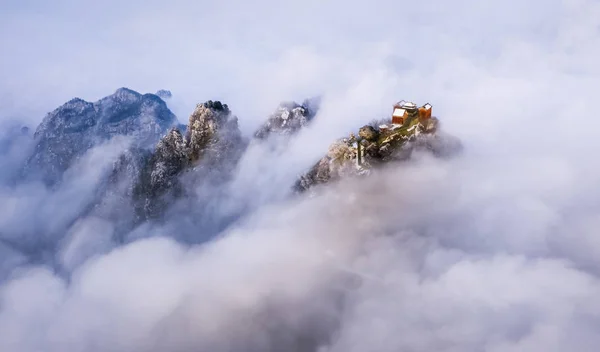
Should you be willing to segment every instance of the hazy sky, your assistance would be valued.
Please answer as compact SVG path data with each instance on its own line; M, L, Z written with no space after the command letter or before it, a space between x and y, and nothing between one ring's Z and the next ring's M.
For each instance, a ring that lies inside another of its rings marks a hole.
M385 79L378 88L388 95L377 104L389 110L390 99L431 100L438 112L455 115L456 109L448 100L469 90L478 91L482 77L494 76L503 87L512 79L540 80L549 70L577 75L583 62L591 67L593 60L584 60L582 51L593 51L597 40L596 3L592 1L497 1L481 3L474 1L321 1L159 1L73 1L3 0L0 18L0 47L4 53L0 67L0 117L24 117L34 125L46 113L75 96L94 101L123 85L145 93L164 88L172 90L175 96L171 105L184 123L195 103L209 99L225 99L239 115L247 115L242 124L259 119L282 99L301 99L308 95L340 91L372 79ZM487 95L502 98L502 92L494 91Z

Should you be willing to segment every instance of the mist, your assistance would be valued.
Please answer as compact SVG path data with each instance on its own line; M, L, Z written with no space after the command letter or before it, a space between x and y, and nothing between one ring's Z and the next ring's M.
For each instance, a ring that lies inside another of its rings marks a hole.
M600 5L593 1L420 2L373 1L366 3L299 1L218 2L158 1L47 2L10 0L0 5L0 47L8 53L0 65L0 350L14 352L45 351L466 351L595 351L599 342L600 246L600 166L593 152L600 149L600 123L593 117L600 55ZM13 177L32 144L20 126L36 127L46 113L75 96L94 101L123 85L145 93L170 88L174 96L167 103L183 124L197 103L217 98L228 104L248 137L281 101L322 95L321 109L311 124L290 139L250 144L230 179L216 189L201 183L185 184L199 201L175 203L160 222L148 222L122 235L122 220L132 215L121 211L119 196L109 197L92 211L87 208L111 165L129 142L118 138L88 151L67 173L65 183L54 191L35 181L15 183ZM349 179L318 188L314 196L290 196L290 185L325 153L330 143L374 119L387 117L394 102L402 99L431 103L444 131L460 138L464 152L448 160L417 153L409 162L389 166L365 179Z

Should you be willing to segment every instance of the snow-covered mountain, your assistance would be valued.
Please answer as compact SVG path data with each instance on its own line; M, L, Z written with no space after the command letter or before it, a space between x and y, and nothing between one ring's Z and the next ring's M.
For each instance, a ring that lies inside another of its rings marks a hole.
M227 105L217 101L209 101L197 105L190 117L185 133L176 128L172 128L157 144L152 154L143 167L138 180L136 180L133 192L137 208L138 215L143 218L154 218L160 215L168 202L165 198L173 198L183 194L185 188L182 184L181 177L185 178L188 184L195 184L214 181L222 183L226 179L237 163L248 143L239 130L237 118L229 109Z
M134 146L142 148L151 148L168 129L178 122L176 117L168 108L165 102L155 94L142 94L126 88L120 88L113 94L92 103L78 98L73 99L48 114L37 128L34 135L35 145L32 155L28 159L24 169L24 174L28 176L34 175L39 176L48 184L53 184L60 180L62 173L90 148L116 136L130 136Z
M295 133L303 127L307 126L310 121L314 118L319 108L320 98L307 99L301 104L294 102L285 102L279 105L277 109L271 114L267 120L255 133L255 137L259 139L264 139L273 134L286 135L290 135Z
M94 148L117 137L127 137L129 141L104 171L95 171L94 190L87 190L87 198L81 200L81 205L62 221L65 228L84 215L106 219L115 225L115 236L119 238L144 223L160 221L166 216L182 216L195 224L186 228L199 228L205 233L215 233L252 209L252 198L258 195L263 202L274 194L294 196L294 191L300 192L347 177L367 175L381 166L408 159L413 150L427 150L439 156L451 155L460 149L460 142L440 131L437 118L412 120L403 126L393 125L386 119L365 125L354 135L334 141L326 155L304 172L299 170L297 182L270 184L259 177L260 187L280 187L279 191L270 189L262 195L259 188L246 195L240 195L240 184L246 184L244 173L252 166L252 160L259 160L262 168L276 168L289 162L284 141L291 141L300 130L309 127L318 114L320 98L307 99L300 104L295 102L282 102L252 136L244 136L238 126L238 118L226 103L210 101L198 104L185 125L181 124L158 95L142 94L123 87L113 94L93 103L75 98L48 114L37 128L32 140L33 147L22 168L22 180L40 179L52 187L61 187L61 180L66 170L70 170L70 179L77 178L75 164ZM21 138L32 138L23 132ZM252 170L252 174L268 171ZM370 115L365 120L374 121ZM273 144L282 147L273 149Z
M234 245L227 250L234 259L249 252L251 260L281 254L282 277L289 278L287 263L310 265L310 260L322 261L321 251L329 247L328 235L339 237L342 243L349 244L357 239L345 239L347 227L333 228L314 224L347 223L355 212L332 216L327 211L337 209L337 201L323 203L302 193L307 190L310 195L328 188L334 192L323 192L325 199L332 194L353 197L351 187L345 187L343 179L376 174L384 165L396 168L402 173L402 163L416 150L424 150L438 156L451 155L460 149L460 142L443 134L436 118L407 120L405 124L392 124L390 119L370 123L358 129L357 134L333 142L330 148L313 136L319 121L319 99L281 103L257 130L245 136L239 129L237 111L221 101L207 101L197 104L187 120L187 125L182 125L160 97L121 88L113 94L94 103L73 99L47 115L33 135L17 126L7 132L11 138L0 140L0 153L13 154L25 140L31 144L22 157L10 158L10 167L18 164L22 177L0 188L5 216L0 221L0 280L11 275L16 267L43 265L58 276L75 282L82 269L105 256L119 255L140 245L154 246L150 237L168 238L185 253L200 250L225 234ZM323 306L334 307L346 288L356 285L360 278L353 273L334 270L327 281L327 300L305 312L299 323L303 331L292 337L301 341L276 341L272 350L289 350L288 346L303 346L301 351L312 351L337 328L335 322L324 319ZM140 270L154 277L153 264L161 255L143 249L136 254L141 259ZM287 234L279 232L279 226L261 225L264 220L297 230L298 239L283 247L277 245ZM187 272L202 281L222 265L202 265ZM236 229L258 227L258 243L249 242ZM115 265L111 272L126 271L137 264L125 262ZM160 284L152 284L133 300L141 301ZM248 277L273 266L268 260L265 266L247 273ZM300 256L289 256L284 248L299 249ZM280 336L278 320L273 320L273 336ZM276 281L276 287L289 286L288 281ZM101 285L93 284L90 293L101 289ZM119 281L119 286L138 277ZM245 337L243 342L237 350L245 350ZM366 116L364 121L373 121L373 116ZM320 148L326 155L320 159ZM322 268L316 278L322 279ZM205 266L207 272L196 271Z

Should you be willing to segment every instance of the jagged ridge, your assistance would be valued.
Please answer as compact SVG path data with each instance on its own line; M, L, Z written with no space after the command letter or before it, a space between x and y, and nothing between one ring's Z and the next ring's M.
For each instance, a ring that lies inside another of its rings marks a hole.
M101 205L107 194L131 206L136 223L151 219L158 219L173 202L184 197L195 197L194 192L187 192L199 184L214 186L227 182L250 142L239 131L237 116L233 115L228 106L218 101L208 101L197 106L189 118L188 125L178 125L175 117L157 95L142 94L123 88L93 104L76 98L49 114L35 132L36 150L27 163L27 167L38 166L48 171L56 179L74 160L100 141L119 135L130 135L137 142L122 155L109 176L97 205ZM428 150L439 156L451 155L460 149L460 142L439 132L439 120L435 117L422 118L415 115L399 124L388 119L373 122L360 128L357 133L335 141L326 155L297 180L293 190L303 192L315 186L343 178L369 174L374 169L389 162L405 160L417 149ZM273 135L290 136L308 125L315 118L321 100L317 98L298 104L294 102L282 103L253 135L254 139L259 143ZM105 212L111 213L109 205L104 205Z
M202 104L198 104L190 117L185 137L178 128L172 128L158 143L153 154L143 169L134 190L134 195L138 214L141 219L158 217L164 209L170 198L176 198L183 195L183 188L179 178L184 171L192 169L196 170L200 167L213 173L224 173L227 165L234 165L245 148L247 143L242 137L238 125L238 118L232 114L227 105L217 101L208 101ZM204 177L208 176L206 172L201 173Z
M305 100L302 104L298 104L295 102L283 102L271 115L267 120L254 134L255 138L260 139L266 139L272 134L287 135L291 135L308 125L315 116L320 106L320 97Z
M153 146L169 127L173 126L177 121L175 115L169 110L164 101L154 94L141 94L126 88L120 88L113 94L93 103L77 98L71 100L47 115L35 131L34 138L36 144L32 155L28 158L23 173L25 175L32 175L38 172L46 183L53 184L60 180L62 174L75 160L92 147L118 135L128 136L132 138L134 146L147 148Z
M305 174L301 175L294 186L294 191L302 193L315 186L348 177L364 175L368 175L373 169L389 162L407 160L415 149L427 150L438 156L446 156L455 154L462 148L460 142L454 137L439 132L439 121L436 117L424 118L415 115L406 120L402 125L391 124L392 119L386 119L361 127L358 132L358 137L353 133L348 137L337 140L330 147L327 154L322 158Z

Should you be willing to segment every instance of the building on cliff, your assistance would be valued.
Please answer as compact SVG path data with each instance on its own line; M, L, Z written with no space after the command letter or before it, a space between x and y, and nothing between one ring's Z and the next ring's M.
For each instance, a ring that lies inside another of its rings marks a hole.
M409 118L413 117L417 117L421 120L425 120L431 118L432 105L428 103L419 108L417 106L415 103L409 102L402 100L394 105L393 109L392 118L392 125L403 125Z

